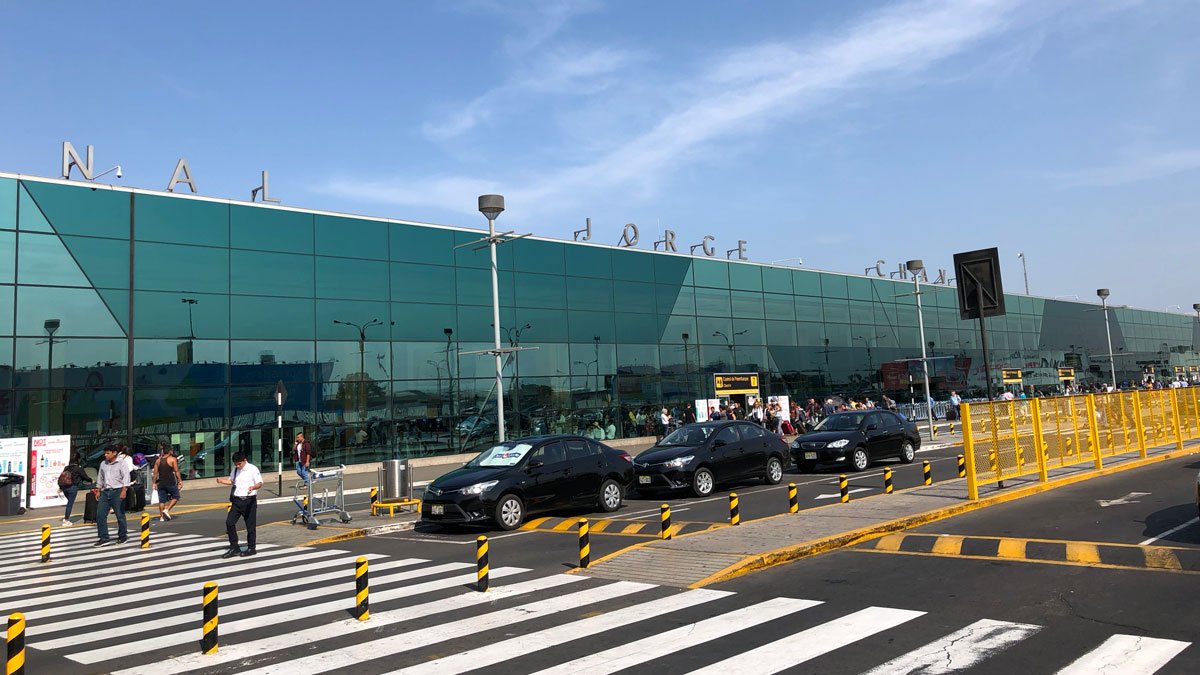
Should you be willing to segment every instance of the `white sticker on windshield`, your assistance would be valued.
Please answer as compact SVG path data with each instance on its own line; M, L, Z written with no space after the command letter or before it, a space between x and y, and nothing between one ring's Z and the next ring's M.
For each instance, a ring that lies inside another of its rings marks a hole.
M528 452L533 446L523 443L512 446L495 446L481 455L476 465L486 467L510 467L516 465Z

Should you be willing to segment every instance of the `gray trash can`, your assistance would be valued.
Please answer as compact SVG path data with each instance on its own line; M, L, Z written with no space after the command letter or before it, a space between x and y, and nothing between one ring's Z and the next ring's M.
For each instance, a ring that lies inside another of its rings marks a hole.
M380 501L391 501L412 498L412 482L407 459L393 459L383 461L380 470Z
M0 475L0 516L19 515L25 513L24 502L24 478L21 474L5 473Z

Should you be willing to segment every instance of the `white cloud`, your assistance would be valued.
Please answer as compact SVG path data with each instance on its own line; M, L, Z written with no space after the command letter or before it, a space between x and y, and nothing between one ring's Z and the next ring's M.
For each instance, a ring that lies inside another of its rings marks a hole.
M1069 188L1082 187L1109 187L1162 178L1181 173L1200 169L1200 149L1180 149L1132 156L1112 164L1089 167L1051 175L1061 187Z

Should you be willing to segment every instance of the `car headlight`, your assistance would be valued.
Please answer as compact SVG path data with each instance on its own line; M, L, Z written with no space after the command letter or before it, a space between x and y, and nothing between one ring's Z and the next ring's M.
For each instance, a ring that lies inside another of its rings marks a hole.
M841 448L846 446L850 443L848 439L843 439L831 442L826 447L833 448Z
M679 469L684 467L694 459L694 455L692 456L685 456L664 462L664 466L667 468Z
M497 480L492 480L471 485L460 489L460 493L467 495L480 495L497 485L499 481Z
M792 449L793 448L799 448L800 444L799 440L794 440L791 444Z

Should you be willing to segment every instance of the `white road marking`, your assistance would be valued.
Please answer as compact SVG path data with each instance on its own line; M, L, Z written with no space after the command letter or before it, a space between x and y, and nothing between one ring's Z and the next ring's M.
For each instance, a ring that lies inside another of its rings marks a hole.
M537 672L536 675L570 675L576 673L587 673L591 675L604 675L642 664L648 661L701 645L820 604L816 601L785 598L776 598L677 628L583 657ZM400 671L405 673L418 672L443 661L454 673L472 669L469 660L460 669L454 662L482 650L475 650L437 661L427 663L417 668ZM529 648L522 642L512 646L519 651L514 656L542 646L537 644ZM585 637L573 635L562 640ZM483 650L500 646L492 645ZM550 634L555 628L544 632Z
M661 516L661 511L657 512L630 518L622 518L628 520L636 520L652 518L656 516ZM671 508L671 515L690 510L688 507L681 507L679 508Z
M1160 539L1162 539L1195 524L1200 523L1200 517L1194 518L1154 537L1145 540L1139 543L1139 546L1147 546Z
M631 582L616 582L610 584L519 606L416 630L389 635L386 639L376 640L313 654L305 657L283 661L250 671L240 670L240 675L293 675L298 672L310 675L332 671L353 666L361 661L391 656L470 635L552 615L564 611L579 611L592 604L655 588L653 585Z
M1095 500L1100 507L1107 507L1115 505L1120 505L1136 503L1140 503L1137 498L1147 496L1151 494L1146 492L1131 492L1124 496L1113 500Z
M863 675L937 675L965 670L998 652L1036 633L1041 626L983 619L871 670Z
M437 537L452 536L416 532L414 536L369 535L373 538L426 543L476 546L475 538L460 540L442 539ZM505 538L526 535L539 531L537 530L522 530L488 537L489 542Z
M925 612L888 608L871 607L825 623L723 660L709 666L693 671L691 675L727 675L731 673L755 673L759 675L780 672L867 637L895 627L925 614Z
M839 493L827 494L821 494L814 497L815 500L836 498L840 497L840 491ZM869 491L880 488L872 488L862 487L860 488L852 488L847 490L847 494L851 494L859 492Z
M1118 634L1111 637L1095 649L1089 652L1062 670L1058 671L1058 675L1152 675L1192 643L1186 642L1129 635Z

